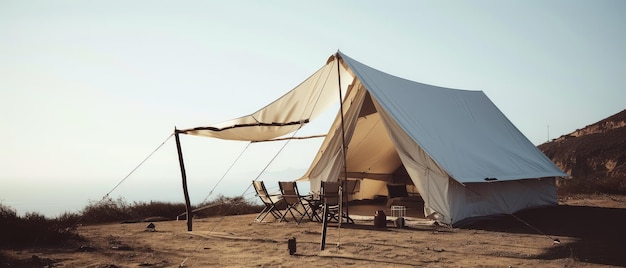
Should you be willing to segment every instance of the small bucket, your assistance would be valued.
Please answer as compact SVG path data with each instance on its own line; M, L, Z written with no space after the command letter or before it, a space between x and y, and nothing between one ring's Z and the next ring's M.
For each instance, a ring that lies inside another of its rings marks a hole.
M376 211L374 219L374 226L377 228L386 228L386 216L383 210L378 210L380 211Z

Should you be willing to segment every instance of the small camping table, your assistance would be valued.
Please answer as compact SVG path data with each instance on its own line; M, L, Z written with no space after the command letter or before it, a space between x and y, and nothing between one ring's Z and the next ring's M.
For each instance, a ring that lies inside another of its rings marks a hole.
M319 211L322 206L322 201L319 195L309 194L311 195L304 196L303 198L306 202L307 200L307 205L309 209L308 211L311 213L310 218L311 221L323 222L319 215Z

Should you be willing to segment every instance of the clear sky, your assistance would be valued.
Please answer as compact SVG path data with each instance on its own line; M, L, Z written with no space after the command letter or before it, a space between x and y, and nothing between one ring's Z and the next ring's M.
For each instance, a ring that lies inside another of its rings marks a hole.
M80 210L90 201L98 201L170 135L175 127L184 128L214 123L249 114L285 93L322 66L330 55L339 50L369 66L411 80L439 86L483 91L535 145L598 121L626 108L626 1L330 1L54 1L0 0L0 121L3 130L0 141L0 202L21 212L36 211L51 216ZM215 194L241 195L279 149L281 144L252 144L230 172L226 171L248 144L197 137L182 136L182 141L193 203L202 201L221 178ZM183 201L175 145L173 137L110 195L114 198L121 197L128 201ZM288 180L303 174L321 141L291 142L262 175L261 179ZM324 133L328 124L321 124L309 130L311 134Z

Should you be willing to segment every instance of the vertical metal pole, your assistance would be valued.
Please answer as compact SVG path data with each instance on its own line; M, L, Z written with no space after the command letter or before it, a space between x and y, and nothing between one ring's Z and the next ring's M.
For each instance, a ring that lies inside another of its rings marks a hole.
M174 132L178 155L180 167L182 179L182 183L184 196L186 205L187 227L188 231L192 231L192 224L193 212L192 212L190 200L188 192L186 173L184 165L183 157L181 147L179 135L179 132L175 127Z

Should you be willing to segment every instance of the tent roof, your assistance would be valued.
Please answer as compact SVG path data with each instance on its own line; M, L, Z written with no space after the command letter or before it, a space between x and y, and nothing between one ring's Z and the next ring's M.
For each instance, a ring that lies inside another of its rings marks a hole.
M430 157L448 172L450 176L461 183L472 182L483 182L487 179L509 180L558 176L567 176L520 132L490 100L482 91L459 90L434 86L407 80L379 71L350 58L340 52L343 61L361 82L372 96L410 137L425 150Z

